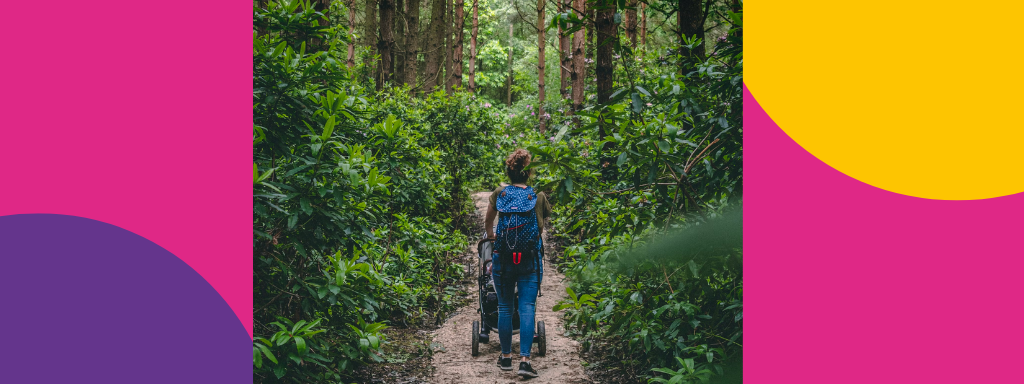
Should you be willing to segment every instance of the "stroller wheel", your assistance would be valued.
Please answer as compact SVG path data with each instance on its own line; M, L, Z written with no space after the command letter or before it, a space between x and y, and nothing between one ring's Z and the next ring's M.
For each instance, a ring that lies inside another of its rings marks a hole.
M472 356L476 357L479 353L480 324L479 321L473 321L472 326Z
M537 324L537 330L538 340L537 338L538 346L538 356L545 356L546 352L546 336L545 325L543 321L539 321Z

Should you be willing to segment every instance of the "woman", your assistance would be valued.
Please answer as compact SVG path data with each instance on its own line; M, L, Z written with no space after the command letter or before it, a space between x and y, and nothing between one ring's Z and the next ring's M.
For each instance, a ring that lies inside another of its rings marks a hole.
M541 233L543 229L543 220L550 216L551 208L544 193L535 193L527 184L533 171L525 169L530 163L530 153L523 149L517 149L505 160L506 170L510 185L497 188L490 197L490 203L486 214L485 223L488 238L495 239L495 251L492 255L493 277L498 300L498 330L502 353L498 360L498 366L505 371L512 370L511 350L513 302L517 294L520 320L520 361L518 374L524 377L537 377L537 373L530 364L530 355L535 328L535 306L543 270ZM522 257L522 252L518 252L519 258L510 263L509 250L522 249L521 239L528 241L527 247L535 248L534 257ZM536 232L530 232L523 236L516 228L532 228L534 216L536 220ZM504 219L499 220L499 230L496 238L494 231L495 218L499 213L500 207ZM512 226L503 220L515 220L518 225ZM530 210L535 211L534 215L529 215Z

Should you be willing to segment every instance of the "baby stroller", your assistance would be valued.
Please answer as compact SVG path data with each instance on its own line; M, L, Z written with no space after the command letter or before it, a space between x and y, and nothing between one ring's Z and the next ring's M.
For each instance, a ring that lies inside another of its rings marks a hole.
M481 341L481 326L487 334L491 330L496 330L498 321L498 304L497 295L490 271L491 257L493 246L493 239L484 238L478 244L478 252L479 262L478 275L479 307L478 311L481 315L481 320L472 322L472 356L477 356L479 352L479 345ZM546 338L545 325L543 321L537 321L533 343L538 343L538 356L544 356L546 352ZM514 298L512 320L513 334L517 334L520 329L518 307L518 300ZM489 337L481 342L488 343Z

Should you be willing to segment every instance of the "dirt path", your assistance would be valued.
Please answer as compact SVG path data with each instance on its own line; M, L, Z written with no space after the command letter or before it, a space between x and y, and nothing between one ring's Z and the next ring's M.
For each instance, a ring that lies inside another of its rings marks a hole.
M443 351L433 355L434 375L433 382L439 384L507 383L527 380L534 384L549 383L577 383L588 382L579 359L579 346L577 342L565 336L560 314L551 310L565 295L564 276L553 268L548 245L544 251L547 257L542 285L543 296L538 298L536 320L545 322L547 333L547 356L537 356L535 347L531 363L540 376L533 379L523 379L511 372L502 371L494 364L500 352L497 330L492 331L490 343L480 345L480 354L476 357L471 356L471 333L472 321L479 319L477 291L475 283L464 286L465 291L470 293L469 305L458 310L443 326L433 333L432 340L443 347ZM479 217L482 222L490 192L479 192L472 195ZM518 355L518 335L513 335L512 355ZM475 240L466 257L477 258ZM545 244L550 244L544 232ZM517 367L518 363L515 359L512 367Z

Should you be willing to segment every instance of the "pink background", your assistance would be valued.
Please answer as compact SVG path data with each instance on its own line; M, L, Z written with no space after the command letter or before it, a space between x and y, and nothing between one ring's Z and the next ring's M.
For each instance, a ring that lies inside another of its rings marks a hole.
M56 1L44 2L5 2L0 15L0 34L5 37L0 75L0 161L4 170L0 190L0 214L49 213L79 216L119 226L155 242L193 267L223 296L252 336L251 119L250 3L237 1L115 2Z
M1020 282L1024 264L1020 218L1024 210L1024 194L978 201L940 201L905 196L879 189L851 178L822 163L794 142L769 118L748 92L744 98L745 194L745 379L751 382L822 383L967 383L1020 381L1021 352L1016 347L1024 343L1020 302L1024 289Z

